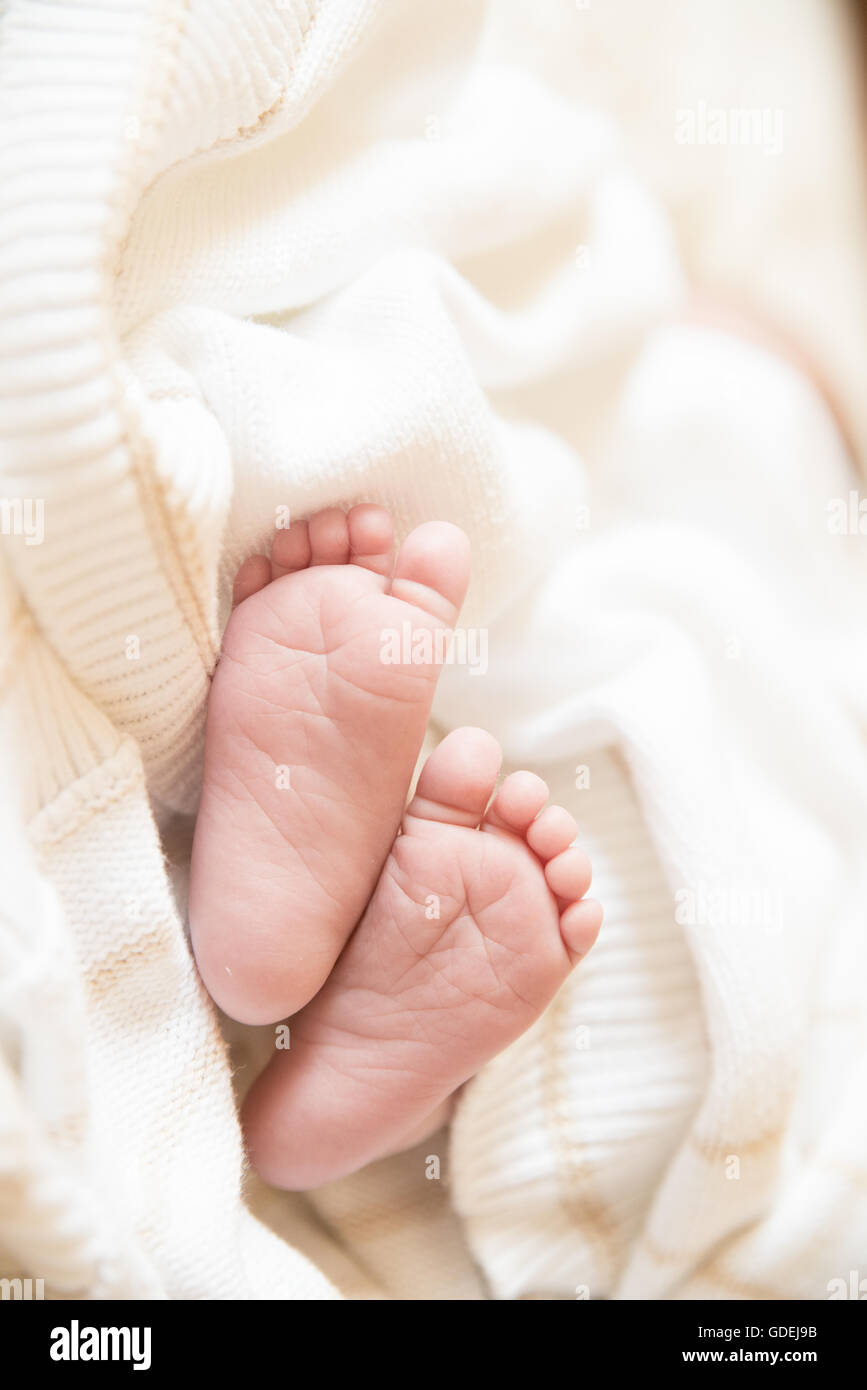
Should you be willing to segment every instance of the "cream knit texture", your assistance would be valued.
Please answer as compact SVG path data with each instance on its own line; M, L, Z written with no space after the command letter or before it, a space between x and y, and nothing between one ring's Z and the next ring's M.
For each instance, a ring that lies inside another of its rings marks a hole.
M4 888L0 927L0 1274L42 1277L51 1296L179 1298L827 1298L830 1281L867 1273L865 929L867 778L863 536L829 526L829 505L860 486L830 414L808 380L764 351L716 330L679 324L686 262L722 283L734 237L701 235L662 136L657 167L626 79L646 64L639 0L598 7L428 0L403 6L364 0L9 0L0 18L0 415L3 523L0 803ZM185 873L200 778L205 704L237 563L269 542L277 516L363 500L390 506L400 533L431 517L460 523L473 541L474 579L463 621L489 633L489 671L445 671L430 733L477 722L501 738L509 765L536 768L579 819L608 919L599 945L533 1029L464 1089L450 1133L311 1195L277 1194L245 1173L236 1103L272 1036L221 1021L197 978L184 926ZM829 195L798 242L798 149L764 174L761 150L739 152L755 220L728 278L820 326L817 346L857 438L867 439L852 352L857 312L833 286L821 305L804 263L820 270L832 227L851 250L860 210ZM804 121L816 96L793 59L774 97ZM802 24L831 60L840 36L820 5L802 1ZM801 278L748 275L749 250L777 245ZM775 176L789 214L784 234L760 195ZM750 9L699 0L706 22ZM656 173L646 188L633 172L630 145ZM774 0L763 22L787 33L786 6ZM612 99L599 96L599 54L607 55ZM835 171L861 186L840 152Z

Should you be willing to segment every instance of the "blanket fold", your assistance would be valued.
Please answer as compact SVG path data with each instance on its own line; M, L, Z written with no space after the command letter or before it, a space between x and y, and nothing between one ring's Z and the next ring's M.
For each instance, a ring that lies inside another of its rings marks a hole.
M587 15L578 8L424 0L407 8L359 0L116 0L107 5L11 0L0 19L0 314L4 652L0 712L4 894L0 938L0 1273L43 1277L52 1296L179 1298L820 1298L867 1258L863 1104L867 778L863 536L836 525L859 481L820 393L790 365L718 328L679 322L687 291L676 210L634 174L633 140L580 76ZM451 1134L306 1197L268 1192L246 1173L236 1103L270 1038L221 1021L195 974L184 923L186 850L197 803L205 706L236 565L265 544L278 515L367 500L390 507L400 534L434 516L460 523L472 539L475 577L462 622L487 633L488 671L444 670L430 738L460 724L484 724L503 742L508 764L535 767L582 825L608 918L600 944L536 1026L464 1089Z

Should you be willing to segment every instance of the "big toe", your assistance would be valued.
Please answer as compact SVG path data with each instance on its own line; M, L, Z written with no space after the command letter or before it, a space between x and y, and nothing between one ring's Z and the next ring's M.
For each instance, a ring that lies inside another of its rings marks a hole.
M473 827L481 821L495 786L503 754L495 738L482 729L466 727L454 731L447 735L426 761L419 778L415 796L407 809L406 816Z
M429 522L421 525L411 532L401 547L396 561L391 591L394 596L412 604L450 627L454 623L467 590L470 572L470 546L467 536L459 527L447 522Z

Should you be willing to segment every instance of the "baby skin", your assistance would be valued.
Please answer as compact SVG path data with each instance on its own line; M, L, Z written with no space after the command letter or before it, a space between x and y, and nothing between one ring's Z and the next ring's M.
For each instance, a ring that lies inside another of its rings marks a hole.
M547 785L531 772L513 773L495 790L502 753L489 733L468 727L449 734L426 761L410 804L406 800L435 689L441 643L429 642L430 661L390 664L382 659L385 633L440 631L454 626L469 578L469 548L464 534L447 523L427 523L411 533L393 560L391 519L381 508L364 505L345 513L332 508L277 534L270 556L249 559L236 576L235 600L209 702L202 797L194 843L190 890L190 924L198 968L215 1002L242 1023L276 1023L290 1016L290 1047L276 1053L247 1096L242 1120L251 1161L265 1181L284 1188L309 1189L418 1142L442 1123L457 1089L536 1020L597 936L602 916L599 905L585 897L592 873L571 815L548 802Z

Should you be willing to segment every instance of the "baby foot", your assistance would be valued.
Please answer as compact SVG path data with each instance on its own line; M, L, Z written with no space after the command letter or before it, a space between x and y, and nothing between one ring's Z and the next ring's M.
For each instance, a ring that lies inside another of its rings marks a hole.
M399 665L384 662L384 633L451 629L464 596L469 574L469 545L462 531L446 522L421 525L406 539L393 566L391 521L384 509L364 504L346 514L332 508L276 534L270 558L255 556L238 571L235 594L238 604L228 624L208 706L203 786L192 857L189 909L192 939L199 970L213 998L229 1015L245 1023L274 1022L303 1007L323 984L373 890L398 826L424 733L442 656L442 643L427 641L429 660Z
M592 946L601 924L601 907L583 898L592 874L587 856L572 844L578 828L563 807L543 807L549 791L541 779L524 771L508 777L488 807L502 757L495 739L478 729L461 729L450 734L429 758L366 913L321 992L290 1024L289 1048L278 1052L250 1091L243 1113L251 1162L269 1183L295 1189L314 1187L424 1138L452 1093L539 1017L574 965Z

